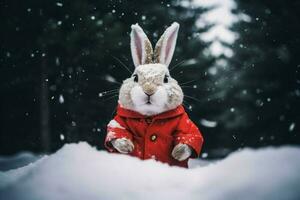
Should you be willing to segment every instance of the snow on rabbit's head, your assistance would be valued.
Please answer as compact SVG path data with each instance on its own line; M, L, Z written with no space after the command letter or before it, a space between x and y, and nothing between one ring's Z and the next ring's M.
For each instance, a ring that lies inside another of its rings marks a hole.
M131 51L135 69L132 76L124 81L120 89L119 98L119 103L121 107L138 112L144 115L155 115L173 109L182 104L183 98L183 94L182 90L175 79L173 79L170 75L168 67L171 61L174 51L176 43L179 26L175 21L170 27L169 26L158 41L153 52L152 45L141 27L137 24L131 26Z

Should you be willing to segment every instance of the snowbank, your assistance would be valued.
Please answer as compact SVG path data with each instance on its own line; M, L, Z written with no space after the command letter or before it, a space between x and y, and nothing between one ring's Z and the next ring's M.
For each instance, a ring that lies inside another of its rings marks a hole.
M30 152L21 152L13 156L6 156L0 157L0 171L4 171L17 168L22 167L41 158L43 156L39 155L36 155Z
M277 199L300 199L299 185L300 181L300 148L293 147L269 148L255 151L248 149L231 154L228 158L206 166L187 169L172 167L151 160L143 161L123 155L109 154L105 152L96 150L85 143L65 145L55 154L42 158L34 163L21 168L5 172L0 172L0 199L45 200L81 200L85 199L90 200L151 199L197 199L211 200L220 199L224 200L241 199Z

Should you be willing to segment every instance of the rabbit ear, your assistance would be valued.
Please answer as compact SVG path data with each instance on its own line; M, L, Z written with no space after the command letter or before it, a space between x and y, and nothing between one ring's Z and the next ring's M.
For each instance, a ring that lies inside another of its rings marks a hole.
M130 34L131 40L131 52L133 60L135 67L137 67L140 65L152 63L153 51L152 46L149 40L146 35L142 29L138 24L135 24L131 26L131 36Z
M155 47L154 56L154 62L164 64L168 66L170 64L175 48L178 32L179 28L179 24L176 22L175 22L169 27L168 27L161 37L157 43Z

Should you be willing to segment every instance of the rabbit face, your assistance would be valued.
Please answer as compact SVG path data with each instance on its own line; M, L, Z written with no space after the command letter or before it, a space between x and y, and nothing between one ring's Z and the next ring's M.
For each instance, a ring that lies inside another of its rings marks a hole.
M170 110L175 108L181 104L183 100L183 93L181 89L176 80L171 77L168 69L166 65L160 64L147 64L138 66L131 77L125 80L120 90L119 101L120 105L128 109L136 111L144 115L153 115L158 114L165 111Z
M151 44L147 37L139 25L132 25L131 38L131 51L134 64L136 68L132 76L124 81L120 89L119 98L119 104L124 108L136 111L144 115L154 115L173 109L182 104L183 98L183 92L176 80L171 77L169 72L168 65L170 64L174 51L179 27L179 23L173 23L164 33L156 44L154 52Z

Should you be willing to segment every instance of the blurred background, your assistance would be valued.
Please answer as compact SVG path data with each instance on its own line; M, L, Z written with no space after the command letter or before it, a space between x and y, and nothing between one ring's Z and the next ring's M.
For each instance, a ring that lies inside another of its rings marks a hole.
M241 148L300 144L300 25L300 0L257 0L253 1L227 0L170 0L166 1L142 0L135 1L117 0L59 0L55 1L25 0L0 0L0 7L0 155L10 155L22 151L29 151L37 153L54 152L66 143L85 141L101 150L106 132L106 125L114 115L118 97L113 94L105 95L104 91L120 88L121 81L131 75L123 65L133 70L133 64L130 53L129 36L131 24L140 23L154 45L167 26L176 21L180 23L180 30L173 60L170 66L172 76L178 80L186 94L184 105L191 118L199 127L203 133L205 140L201 158L219 158Z

